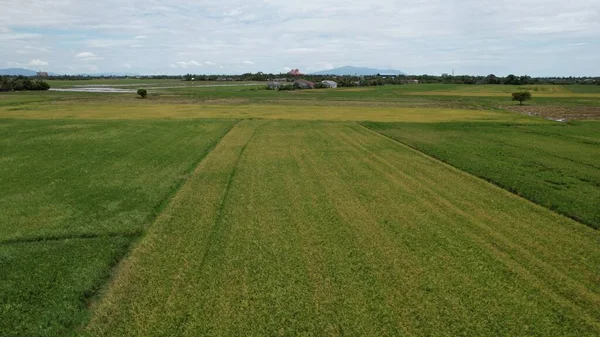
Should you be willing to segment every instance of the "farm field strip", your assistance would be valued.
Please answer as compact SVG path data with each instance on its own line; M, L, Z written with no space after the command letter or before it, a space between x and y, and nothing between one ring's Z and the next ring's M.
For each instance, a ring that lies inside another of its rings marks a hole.
M433 108L372 107L366 108L362 106L322 106L261 104L241 105L216 105L176 104L166 105L147 103L141 103L137 105L122 105L117 108L110 104L101 104L97 105L89 104L58 104L38 105L34 104L17 107L0 107L0 117L9 118L32 119L103 119L129 120L152 119L244 119L248 118L298 120L349 121L413 122L431 123L449 121L518 121L525 122L533 120L529 116L501 111Z
M44 336L67 335L86 320L88 302L110 275L112 268L165 205L197 164L234 125L237 121L176 121L18 120L0 119L0 225L0 336Z
M70 336L77 327L86 322L89 312L87 308L88 302L110 275L111 269L126 252L131 244L132 237L113 236L93 238L73 238L34 242L0 243L0 335L4 337L43 336Z
M0 242L100 235L132 235L139 234L144 225L169 192L185 179L185 174L191 170L231 127L236 121L104 121L0 120L0 189L4 192L0 196L0 223L4 224L0 229Z
M86 332L90 335L164 336L305 334L310 335L471 335L594 336L600 333L600 247L600 233L517 197L508 192L353 123L245 120L237 125L204 160L124 263L95 310Z
M600 228L600 123L587 121L568 124L546 123L492 123L466 122L427 124L421 123L378 123L370 122L362 123L367 127L472 174L492 182L545 207L556 211L595 228Z
M472 92L450 91L432 91L428 92L415 92L405 93L406 95L429 96L454 96L477 97L506 97L507 94L503 92ZM600 93L585 93L563 92L533 92L534 97L540 97L567 98L600 98ZM515 92L520 90L513 89Z

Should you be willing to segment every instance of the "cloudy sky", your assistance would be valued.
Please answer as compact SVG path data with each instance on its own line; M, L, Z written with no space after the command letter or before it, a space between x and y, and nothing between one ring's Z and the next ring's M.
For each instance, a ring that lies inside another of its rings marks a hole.
M282 72L294 67L309 72L347 65L398 69L411 74L439 74L455 70L457 74L526 74L534 76L600 76L600 0L368 0L289 1L275 0L143 0L0 0L0 68L18 67L63 73L129 72L143 74Z

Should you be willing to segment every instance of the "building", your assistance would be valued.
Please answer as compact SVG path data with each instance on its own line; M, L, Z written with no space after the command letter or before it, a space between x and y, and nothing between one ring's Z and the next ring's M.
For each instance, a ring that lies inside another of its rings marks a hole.
M276 90L280 88L283 84L278 81L271 81L267 83L267 87L272 90Z
M315 87L315 83L313 82L302 79L299 79L293 82L293 83L297 88L304 89L312 89Z
M338 86L336 82L329 80L325 80L321 82L326 88L337 88Z

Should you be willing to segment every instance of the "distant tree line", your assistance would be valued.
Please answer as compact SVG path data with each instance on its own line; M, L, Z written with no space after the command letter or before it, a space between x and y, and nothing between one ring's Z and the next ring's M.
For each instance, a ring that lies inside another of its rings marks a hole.
M333 80L337 82L338 86L345 87L373 85L394 84L422 83L459 84L490 84L523 85L547 84L554 85L570 85L574 84L587 85L600 85L600 77L531 77L526 75L518 76L513 74L503 77L492 74L484 76L456 75L458 76L446 75L438 76L425 74L423 75L403 75L341 76L305 75L300 77L316 83L325 80ZM78 80L101 79L136 78L145 79L177 79L185 81L258 81L262 82L276 79L280 80L284 79L291 82L298 78L284 73L276 74L258 72L260 73L247 73L239 75L216 75L186 74L182 76L164 75L142 76L102 76L96 77L80 75L48 76L53 80Z
M50 89L50 85L46 82L41 80L32 80L31 78L23 76L10 77L8 76L0 76L0 91L4 92L11 91L39 90L46 90Z

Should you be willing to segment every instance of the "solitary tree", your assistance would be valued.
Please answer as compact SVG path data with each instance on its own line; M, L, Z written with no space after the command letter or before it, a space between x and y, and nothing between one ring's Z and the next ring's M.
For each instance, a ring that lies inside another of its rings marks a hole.
M146 98L147 96L147 91L144 89L138 89L137 91L137 95L138 95L142 98Z
M519 101L520 105L523 105L523 102L531 99L532 97L531 93L527 91L524 91L520 92L512 93L512 100L515 101Z

